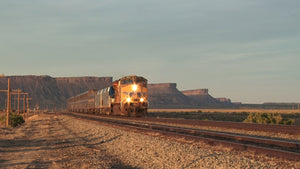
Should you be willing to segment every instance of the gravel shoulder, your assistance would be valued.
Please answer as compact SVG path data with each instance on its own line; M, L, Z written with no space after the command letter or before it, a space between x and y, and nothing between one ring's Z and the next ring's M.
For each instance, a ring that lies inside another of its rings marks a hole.
M124 168L133 169L146 168L178 168L300 168L300 162L289 161L268 157L250 152L240 152L232 150L228 148L212 146L197 142L184 142L176 140L167 139L159 135L145 135L115 128L95 122L73 118L65 115L43 114L33 116L23 125L12 129L0 128L0 168Z

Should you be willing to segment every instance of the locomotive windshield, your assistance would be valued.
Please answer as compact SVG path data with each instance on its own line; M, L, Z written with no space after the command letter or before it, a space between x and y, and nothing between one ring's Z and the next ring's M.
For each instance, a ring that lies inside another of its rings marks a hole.
M141 84L142 86L147 87L147 80L141 77L137 77L136 82L137 84Z
M131 77L127 77L121 80L121 84L133 84L134 83L134 79Z
M121 80L121 84L139 84L146 87L147 85L147 80L145 78L141 77L133 76L128 76L130 77L126 77Z

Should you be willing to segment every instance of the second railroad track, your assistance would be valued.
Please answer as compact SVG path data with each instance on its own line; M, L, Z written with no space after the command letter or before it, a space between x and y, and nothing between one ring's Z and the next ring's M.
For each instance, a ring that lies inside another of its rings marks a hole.
M300 145L299 141L295 141L254 136L224 132L213 131L207 130L171 126L166 124L159 124L151 122L140 121L121 118L110 118L99 116L82 114L74 113L69 113L67 114L78 118L91 120L106 123L117 125L123 127L129 128L133 128L139 130L157 132L176 137L183 137L187 139L191 139L208 143L210 145L222 145L227 147L231 147L238 150L253 151L271 156L275 156L281 158L291 160L300 161Z

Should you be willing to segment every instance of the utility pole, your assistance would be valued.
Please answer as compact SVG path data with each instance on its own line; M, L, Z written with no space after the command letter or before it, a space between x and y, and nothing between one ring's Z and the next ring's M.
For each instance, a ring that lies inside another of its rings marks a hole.
M0 90L0 92L7 92L6 107L7 107L6 122L6 127L10 126L9 125L9 120L10 122L9 117L9 116L11 109L11 93L10 82L10 78L8 78L8 89L6 90Z
M25 93L20 90L21 89L15 90L11 90L10 78L8 78L8 89L6 90L0 90L0 92L7 92L7 98L5 102L5 107L7 107L6 123L6 127L10 126L9 125L9 115L11 111L11 99L12 95L16 95L17 93L18 97L18 114L20 114L20 95L24 95L23 103L24 115L25 113L25 102L26 98L25 100L25 95L27 95L27 115L28 117L29 107L29 100L31 100L31 98L29 98L29 93Z
M8 78L8 83L7 98L7 118L5 119L7 119L6 123L6 127L10 126L9 125L9 116L10 110L11 106L10 108L11 104L11 100L10 96L11 98L10 87L10 78Z
M26 95L24 93L23 102L23 117L25 120L25 111L26 107L25 102L26 100L25 99Z
M23 100L23 111L25 114L25 109L27 109L27 115L28 117L29 107L29 100L32 100L32 98L29 98L29 93L21 92L23 91L19 89L17 90L12 90L14 91L10 94L14 95L18 95L18 99L17 97L18 103L18 107L17 111L19 115L20 114L20 110L21 106L20 105L20 101ZM20 98L22 94L23 96L24 94L23 98ZM26 107L26 103L27 101L27 105ZM27 99L26 97L27 94Z
M13 110L16 110L16 104L17 106L16 102L17 100L15 96L16 95L12 95L13 104L12 102L13 106Z
M20 89L18 89L17 93L18 91L18 111L17 111L19 115L20 113Z
M17 102L17 113L20 114L20 95L26 94L27 93L23 93L21 89L16 89L18 90L13 90L11 94L13 95L17 95L18 99L17 97L18 104Z
M27 119L29 115L29 100L31 100L31 98L29 98L29 93L25 93L27 94L27 100L26 98L27 104Z

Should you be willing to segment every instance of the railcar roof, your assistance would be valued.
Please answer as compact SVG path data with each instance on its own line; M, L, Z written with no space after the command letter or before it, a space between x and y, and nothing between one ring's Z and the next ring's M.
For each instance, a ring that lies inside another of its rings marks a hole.
M121 80L134 78L139 79L143 79L141 80L147 81L147 79L141 76L131 75L129 76L125 76L119 79L114 81L113 83L117 82Z
M93 89L89 90L74 96L69 98L68 100L73 98L87 94L90 92L95 92L95 93L99 90L97 89Z

